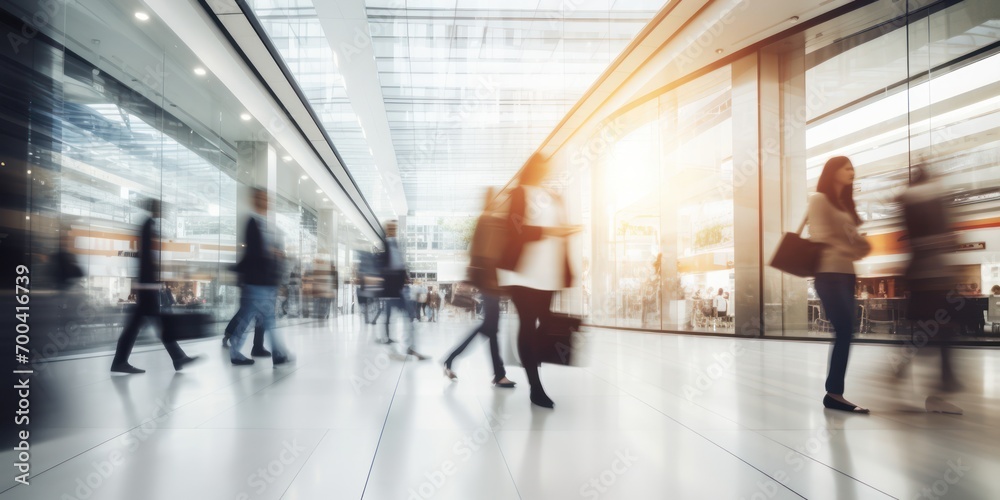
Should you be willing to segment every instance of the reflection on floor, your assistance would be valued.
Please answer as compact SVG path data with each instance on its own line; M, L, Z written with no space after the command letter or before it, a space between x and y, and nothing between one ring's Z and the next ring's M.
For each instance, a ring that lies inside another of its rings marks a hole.
M149 373L133 376L110 376L108 356L52 363L43 371L48 387L61 390L61 407L50 409L49 430L33 429L31 486L15 486L12 473L5 476L0 499L385 499L615 499L933 498L1000 499L1000 425L1000 350L962 349L956 355L968 374L965 392L948 400L964 408L964 416L925 413L923 389L934 359L921 360L901 381L887 375L903 352L889 346L861 345L853 350L848 382L848 397L873 409L868 417L824 410L820 405L828 348L823 344L653 334L596 329L586 333L580 348L585 367L543 367L542 376L556 409L530 407L523 370L511 365L508 376L520 384L513 390L491 388L487 351L479 341L455 367L460 379L451 383L442 374L439 361L471 323L420 324L419 350L433 355L433 361L395 360L354 317L335 322L285 328L286 337L299 360L294 366L273 369L268 359L246 368L231 367L217 339L186 344L187 352L208 358L176 375L162 349L135 353L132 362Z

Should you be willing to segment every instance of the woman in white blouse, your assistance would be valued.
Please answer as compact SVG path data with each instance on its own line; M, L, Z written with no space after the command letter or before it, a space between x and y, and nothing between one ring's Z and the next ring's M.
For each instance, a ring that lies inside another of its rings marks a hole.
M865 413L869 411L844 399L844 385L850 347L854 328L856 309L854 296L856 276L853 262L861 259L869 253L871 248L864 236L857 231L863 221L857 213L853 196L854 166L847 157L837 156L827 161L818 181L817 192L810 197L808 208L808 217L810 240L828 245L822 251L815 279L815 288L835 332L835 340L831 355L826 386L827 393L823 401L825 407L838 410Z
M511 194L508 239L498 267L502 270L498 277L501 286L509 292L519 315L518 352L530 386L532 404L551 409L555 405L542 388L538 373L538 363L534 345L539 325L544 323L551 312L550 308L554 292L570 286L573 278L568 257L567 237L579 231L580 227L565 225L565 210L561 197L541 185L550 173L549 166L536 154L531 157L519 174L518 185Z

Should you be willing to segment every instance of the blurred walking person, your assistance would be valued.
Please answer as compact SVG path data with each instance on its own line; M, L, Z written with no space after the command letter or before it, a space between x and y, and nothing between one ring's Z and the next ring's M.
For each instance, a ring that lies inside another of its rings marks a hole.
M264 189L253 188L254 211L247 224L245 250L243 257L237 266L243 285L239 310L234 319L236 323L230 345L230 360L233 365L250 365L254 363L253 359L247 358L240 352L246 337L249 322L255 319L263 324L265 337L270 345L273 365L277 366L292 361L276 329L275 316L277 289L282 277L281 252L276 245L273 232L269 230L267 222L268 194Z
M266 349L264 345L264 326L262 321L258 320L254 322L255 329L251 353L251 357L271 357L271 352ZM224 336L222 340L222 349L229 349L231 344L232 337L240 319L238 312L231 319L224 331ZM241 296L247 293L243 281L243 274L238 272L238 265L233 265L232 270L237 271L238 281L241 291Z
M397 239L398 224L394 219L385 223L386 243L386 250L383 256L382 271L384 297L386 297L385 308L386 317L385 342L389 343L393 342L390 335L391 323L391 311L395 309L405 315L404 321L409 332L407 343L406 355L411 355L420 360L430 359L415 350L415 344L416 328L414 324L413 307L409 298L409 292L406 286L408 278L405 257Z
M315 259L313 271L311 276L312 292L314 297L313 316L319 319L325 319L329 318L335 283L335 271L331 265L329 260L324 258Z
M962 388L952 363L950 346L962 325L960 311L965 301L960 297L954 301L959 282L959 272L948 257L958 247L958 239L951 221L949 208L942 196L943 188L933 181L923 164L912 168L911 186L900 196L911 253L911 259L906 269L905 278L910 295L907 317L917 331L910 339L917 339L919 333L921 341L911 340L913 347L902 366L897 366L897 376L909 366L913 354L929 344L938 346L940 353L940 384L937 389L944 392L954 392ZM926 401L926 410L961 414L963 410L932 394Z
M510 271L499 274L499 283L509 291L520 318L518 342L518 351L530 385L530 399L533 404L550 409L555 405L543 389L538 372L539 363L535 345L539 334L539 325L545 323L551 315L551 303L554 292L569 287L573 279L568 254L568 237L580 231L579 227L565 225L566 214L562 198L541 185L550 173L550 166L536 153L527 162L519 174L518 185L512 192L508 220L507 240L498 268Z
M160 316L160 310L164 289L159 276L159 251L160 247L159 230L161 215L160 201L151 199L147 203L147 209L151 216L143 224L140 235L139 248L139 282L132 287L137 290L137 303L118 341L111 371L118 373L137 374L146 371L129 364L129 358L141 328L147 319L157 320ZM178 343L162 334L162 324L160 339L172 360L175 370L181 370L183 366L197 360L198 356L188 357Z
M502 237L504 233L504 221L495 215L493 207L494 192L492 188L487 190L484 209L477 222L470 251L469 279L482 293L484 320L453 350L444 363L444 371L446 376L453 380L457 379L457 375L452 369L453 362L466 348L479 333L486 336L489 342L494 372L493 384L498 387L513 388L515 383L507 379L503 361L500 355L498 337L501 292L498 284L496 266L502 250ZM428 300L429 306L433 298L439 308L440 296L432 289ZM436 318L436 313L432 313L432 318Z
M441 307L441 295L435 290L433 286L429 286L428 289L427 306L429 321L432 322L437 322L438 318L438 314Z
M830 409L862 413L868 413L868 409L855 405L844 398L845 380L849 354L855 324L856 308L854 293L856 277L854 262L863 258L870 252L871 246L858 230L862 221L856 210L855 202L853 198L854 166L847 157L837 156L828 160L824 166L817 184L817 192L810 197L808 207L809 234L812 241L828 245L822 250L815 280L815 288L828 317L835 330L835 339L831 354L823 404Z

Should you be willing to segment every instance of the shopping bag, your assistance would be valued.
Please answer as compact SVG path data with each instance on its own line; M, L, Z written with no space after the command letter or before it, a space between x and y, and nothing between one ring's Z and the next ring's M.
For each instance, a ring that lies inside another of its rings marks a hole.
M538 357L539 363L544 363L564 365L571 365L573 360L574 342L574 334L579 331L582 320L576 316L558 313L553 313L540 324L538 337L535 341L535 346Z
M211 315L204 313L192 313L188 312L180 313L167 313L160 316L162 328L162 335L165 340L172 341L202 339L211 337L208 325L213 319Z

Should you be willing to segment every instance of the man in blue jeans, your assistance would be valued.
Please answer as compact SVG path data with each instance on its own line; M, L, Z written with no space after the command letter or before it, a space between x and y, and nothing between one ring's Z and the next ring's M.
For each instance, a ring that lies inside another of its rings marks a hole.
M383 295L387 299L385 303L386 321L386 330L385 343L393 342L390 335L391 325L391 313L394 308L404 314L404 320L408 324L409 336L406 354L414 357L421 361L429 358L415 350L415 327L413 323L415 317L413 313L415 304L410 301L408 291L405 286L408 279L405 257L397 239L398 224L394 219L385 223L386 247L382 265Z
M263 324L265 337L270 344L273 363L276 366L291 362L290 357L275 329L275 307L277 295L277 288L281 279L281 253L275 244L273 236L267 227L268 194L264 189L253 188L254 211L247 225L245 254L237 266L243 284L240 308L233 320L236 324L230 346L230 357L233 365L252 365L254 360L246 357L240 352L246 337L246 333L250 322L255 318Z

